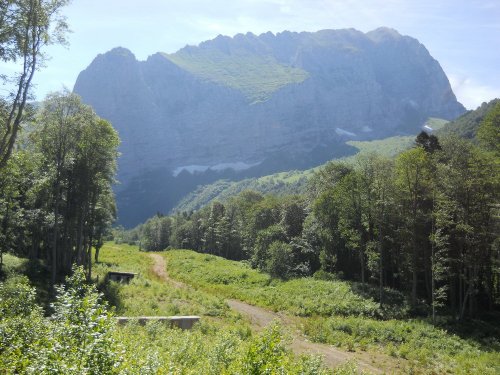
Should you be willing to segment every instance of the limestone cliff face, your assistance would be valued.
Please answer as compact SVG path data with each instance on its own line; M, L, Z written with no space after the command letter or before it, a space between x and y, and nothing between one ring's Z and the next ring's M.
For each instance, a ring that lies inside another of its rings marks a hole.
M119 178L125 186L130 179L145 171L161 168L172 171L181 166L196 165L211 166L223 163L239 162L255 164L276 154L294 156L313 152L319 146L334 148L347 138L366 139L398 134L414 133L428 117L452 119L464 112L463 106L457 102L447 78L439 64L417 40L390 29L381 28L365 34L354 29L338 30L325 30L314 33L240 34L232 38L220 36L195 47L190 46L170 55L158 53L143 61L137 61L131 52L123 48L117 48L97 57L78 77L74 90L103 117L111 121L122 138Z

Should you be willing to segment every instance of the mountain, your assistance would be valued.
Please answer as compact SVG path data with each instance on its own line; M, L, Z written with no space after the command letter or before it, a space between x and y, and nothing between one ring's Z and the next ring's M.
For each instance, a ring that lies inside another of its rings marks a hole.
M238 179L260 176L274 172L315 166L335 157L354 153L356 149L345 144L345 140L363 140L415 133L429 116L451 120L466 111L457 100L440 65L417 40L387 28L381 28L365 33L352 29L297 33L293 32L236 35L232 38L221 36L196 46L188 46L173 54L157 53L140 62L128 49L117 48L96 57L89 67L80 73L73 90L101 116L111 121L118 131L122 140L117 193L120 221L126 225L133 225L157 211L169 211L184 195L198 186L221 178Z

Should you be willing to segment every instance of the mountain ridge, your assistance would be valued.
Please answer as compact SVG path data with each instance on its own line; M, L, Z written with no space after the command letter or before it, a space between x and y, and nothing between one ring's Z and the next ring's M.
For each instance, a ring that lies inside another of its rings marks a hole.
M128 49L117 48L99 56L79 75L73 90L102 117L112 121L122 139L118 178L122 183L117 192L126 191L137 177L145 173L170 174L182 167L197 166L244 165L255 166L248 172L255 175L315 166L333 158L353 152L344 142L350 139L363 140L415 133L429 116L451 120L465 111L454 95L448 80L439 64L421 43L392 29L382 28L366 33L351 29L296 33L291 32L237 35L233 37L219 37L196 46L188 46L173 54L157 53L140 62ZM118 204L120 215L129 209L119 198ZM191 185L185 193L196 187Z

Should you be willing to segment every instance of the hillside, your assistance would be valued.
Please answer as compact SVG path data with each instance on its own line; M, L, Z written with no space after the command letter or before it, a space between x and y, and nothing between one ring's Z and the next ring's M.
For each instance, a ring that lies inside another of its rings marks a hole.
M164 54L165 57L181 68L204 80L214 82L223 86L227 86L241 92L252 103L268 100L274 92L290 84L297 84L306 80L310 75L304 70L291 66L280 64L274 57L256 54L243 48L239 48L228 53L224 49L224 44L229 44L231 41L229 37L218 36L213 42L222 48L211 48L210 43L202 43L199 48L193 47L186 47L174 54ZM256 37L250 33L245 36L241 35L236 36L235 40Z
M188 46L172 54L156 53L144 61L138 61L130 50L117 48L98 56L78 77L74 90L103 117L111 121L118 131L122 140L117 192L119 219L124 225L134 225L157 211L168 212L185 195L200 185L226 178L237 180L283 171L312 168L334 158L353 154L356 150L344 143L349 140L361 141L398 135L415 134L429 116L451 120L464 112L463 106L457 102L447 78L439 64L417 40L387 28L380 28L366 34L353 29L297 33L293 32L236 35L232 38L221 36L196 46ZM190 173L194 178L177 177L184 172ZM149 196L155 197L155 205L148 202ZM146 179L149 186L139 188Z
M462 138L471 139L475 139L479 126L488 112L492 110L495 105L500 102L500 99L495 99L483 104L475 110L468 111L464 114L456 119L450 122L436 133L438 136L450 134L455 134Z
M325 166L320 164L320 166L305 170L298 170L286 172L281 172L261 177L245 179L240 181L220 180L211 184L200 186L194 191L185 196L173 210L175 212L191 211L196 210L208 204L213 201L225 201L229 198L238 194L245 190L252 190L266 194L275 194L279 195L290 194L299 194L305 192L309 178L313 176L314 172ZM414 144L415 136L396 136L380 140L364 141L346 141L348 145L356 149L356 153L351 156L338 158L333 160L349 163L355 163L356 157L369 154L375 152L385 156L392 157L409 148ZM438 119L430 119L426 122L436 128L441 128L446 121Z

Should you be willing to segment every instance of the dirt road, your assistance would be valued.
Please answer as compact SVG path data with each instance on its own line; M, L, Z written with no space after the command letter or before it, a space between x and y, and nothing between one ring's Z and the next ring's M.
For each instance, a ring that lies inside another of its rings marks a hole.
M154 253L150 253L149 255L154 261L153 267L153 271L161 280L166 281L178 288L182 288L186 285L169 277L167 271L167 265L165 260L161 255Z
M254 306L238 300L227 300L228 306L246 318L247 318L252 328L257 332L262 330L272 322L276 320L280 321L283 326L289 329L292 337L292 341L290 347L295 354L317 354L322 356L325 364L332 368L349 361L354 361L360 370L371 373L379 374L385 372L369 363L373 355L363 352L358 352L354 353L341 351L333 346L310 342L299 332L292 318L284 314L273 312L260 307ZM160 254L150 253L149 256L154 260L153 271L159 278L179 288L184 288L186 285L169 277L167 271L167 265L165 260Z

